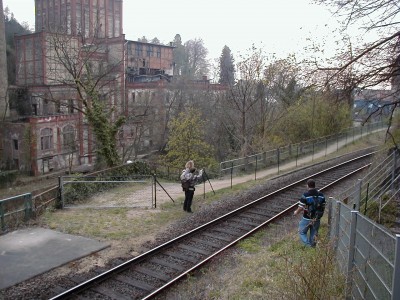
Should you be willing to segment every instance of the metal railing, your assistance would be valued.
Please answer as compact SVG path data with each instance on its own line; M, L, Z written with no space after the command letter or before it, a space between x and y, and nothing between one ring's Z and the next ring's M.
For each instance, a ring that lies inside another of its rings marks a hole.
M331 238L334 242L337 259L340 269L346 276L347 287L346 294L346 299L400 299L400 286L398 283L400 280L400 234L395 236L386 229L371 220L357 211L355 211L340 201L332 201L330 228L330 234Z
M361 127L361 126L349 128L340 133L299 143L285 146L279 148L248 156L230 160L224 161L220 163L220 171L221 175L227 174L229 173L231 177L236 173L238 174L242 172L255 172L255 178L258 169L274 167L277 168L277 173L279 174L281 164L294 161L296 168L300 159L311 154L313 160L315 154L325 150L325 157L329 147L336 147L336 151L338 151L341 145L346 145L350 142L354 142L355 140L371 133L377 130L385 128L387 124L383 122L378 122L376 123L368 123Z
M379 214L378 221L380 221L380 213L383 207L391 201L399 190L398 157L397 152L393 152L354 185L330 201L331 208L329 212L330 236L335 248L338 263L341 270L346 274L347 282L346 298L351 299L400 299L400 250L400 235L394 235L381 225L370 219L365 215L373 202L379 204ZM388 201L382 202L382 197L388 194L392 195Z
M33 213L32 197L30 193L25 194L16 196L5 199L0 201L0 222L2 231L6 231L6 224L11 224L16 227L21 221L21 220L26 221L32 217Z
M394 199L395 191L397 191L400 184L399 171L399 156L397 152L393 152L392 154L387 156L382 162L378 164L362 178L357 180L359 181L336 197L341 200L346 204L353 209L359 210L365 214L367 213L368 207L371 202L379 203L379 209L381 212L381 209ZM382 203L382 196L389 195L391 196L389 200Z

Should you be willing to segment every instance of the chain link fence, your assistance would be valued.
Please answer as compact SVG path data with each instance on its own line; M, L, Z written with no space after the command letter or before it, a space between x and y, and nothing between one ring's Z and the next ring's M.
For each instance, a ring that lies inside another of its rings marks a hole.
M339 201L332 201L332 216L330 224L330 234L331 238L334 242L337 259L341 271L346 275L347 283L346 299L400 299L400 235L395 236L386 229L368 218Z
M136 175L134 176L62 176L60 182L60 194L61 208L67 208L78 207L83 208L87 207L94 208L128 208L143 207L154 208L155 204L154 189L155 177L148 175Z
M353 186L336 197L330 202L331 206L329 218L331 240L333 241L339 267L347 277L347 284L346 299L400 299L400 235L394 235L387 229L366 216L372 208L378 206L378 217L374 218L381 222L381 210L398 196L399 179L398 156L397 152L393 152Z

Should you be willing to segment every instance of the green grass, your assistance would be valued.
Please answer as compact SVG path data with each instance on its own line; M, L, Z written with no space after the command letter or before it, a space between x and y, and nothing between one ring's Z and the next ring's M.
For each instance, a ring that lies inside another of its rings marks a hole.
M344 279L342 275L336 268L334 257L328 241L322 238L316 249L303 247L300 242L296 231L283 235L281 230L287 226L296 226L285 223L280 225L270 226L258 232L254 235L239 243L229 255L220 255L217 260L191 275L188 279L169 291L168 296L163 295L158 299L227 299L231 300L254 299L343 299L344 287ZM320 231L321 236L325 235L327 226L323 224Z

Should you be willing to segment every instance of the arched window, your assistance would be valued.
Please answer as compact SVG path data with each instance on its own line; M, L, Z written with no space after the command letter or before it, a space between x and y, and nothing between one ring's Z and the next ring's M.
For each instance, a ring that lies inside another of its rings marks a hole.
M46 150L53 149L53 130L50 128L45 128L41 130L40 134L41 146L41 150Z
M75 146L75 130L73 126L72 125L68 125L63 128L63 145L64 149L72 150Z

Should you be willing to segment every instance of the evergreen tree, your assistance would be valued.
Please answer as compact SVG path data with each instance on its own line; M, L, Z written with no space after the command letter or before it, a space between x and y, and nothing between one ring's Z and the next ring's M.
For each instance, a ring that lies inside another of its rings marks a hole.
M148 39L144 36L140 37L142 38L138 38L138 42L147 43L148 43Z
M161 44L160 40L156 37L154 37L150 42L154 44Z
M219 60L219 83L223 84L232 85L234 84L235 78L235 71L234 60L233 56L229 47L225 45L222 51L222 53Z
M181 36L178 34L176 34L173 42L173 46L176 47L173 49L174 69L174 75L177 76L182 75L183 71L182 72L186 60L185 47L183 46Z
M205 121L201 119L201 116L199 111L192 109L187 112L180 113L177 118L172 119L169 125L169 129L170 133L167 148L168 152L165 157L166 160L170 165L178 167L183 167L188 160L194 160L196 165L201 168L213 166L216 162L213 155L214 151L213 147L205 142L205 129L204 131Z
M9 9L7 6L4 10L5 34L6 42L7 46L6 51L7 57L7 61L8 81L10 85L14 85L16 80L16 57L14 39L14 34L21 35L31 33L27 24L20 24L14 17L13 13L10 13Z

